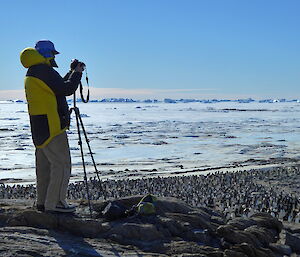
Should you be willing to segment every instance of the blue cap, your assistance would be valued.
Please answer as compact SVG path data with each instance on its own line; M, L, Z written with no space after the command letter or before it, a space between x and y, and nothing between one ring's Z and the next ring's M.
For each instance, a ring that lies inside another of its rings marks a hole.
M56 50L53 43L51 41L47 40L41 40L36 43L35 48L40 54L46 58L52 57L57 54L59 54L58 50L57 52Z

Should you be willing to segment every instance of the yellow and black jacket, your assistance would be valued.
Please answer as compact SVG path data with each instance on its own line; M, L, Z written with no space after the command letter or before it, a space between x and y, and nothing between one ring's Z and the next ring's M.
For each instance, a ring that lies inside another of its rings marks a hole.
M70 72L63 78L51 67L50 60L52 58L46 58L39 54L35 48L26 48L21 52L20 59L24 67L28 69L25 79L25 90L28 106L28 110L30 117L31 131L34 144L37 148L43 148L56 136L68 129L70 122L70 115L68 105L66 100L66 96L71 95L75 92L79 84L81 77L81 73L77 72Z

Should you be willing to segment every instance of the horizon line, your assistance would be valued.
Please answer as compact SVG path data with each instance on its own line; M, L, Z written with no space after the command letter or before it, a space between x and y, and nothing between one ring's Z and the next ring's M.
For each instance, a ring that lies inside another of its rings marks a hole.
M210 89L206 88L200 89L137 89L109 88L101 88L89 87L90 91L91 99L97 100L101 99L114 98L122 98L142 100L151 99L195 99L199 100L214 99L234 100L241 99L254 99L261 100L272 99L276 100L281 99L287 99L296 100L300 99L300 97L290 96L267 95L249 94L232 94L218 93L216 89ZM25 89L0 89L0 100L26 100L25 93ZM87 91L87 87L84 87L84 95Z

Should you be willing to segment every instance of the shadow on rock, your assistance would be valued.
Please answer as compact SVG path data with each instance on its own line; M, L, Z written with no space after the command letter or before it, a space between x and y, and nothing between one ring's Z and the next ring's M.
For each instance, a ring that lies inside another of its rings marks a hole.
M158 198L155 205L156 213L151 215L143 215L137 214L116 220L107 220L100 215L109 202L93 202L93 208L97 213L97 218L87 218L79 212L79 216L57 215L42 213L31 209L11 212L13 213L4 212L0 213L0 222L6 226L22 226L38 228L54 231L53 236L66 254L71 254L94 256L101 256L93 244L89 243L88 238L105 240L106 244L113 242L125 246L133 246L153 256L190 256L229 257L237 256L260 257L282 256L288 253L300 251L299 246L300 238L298 234L287 234L284 244L279 242L279 235L283 228L282 223L267 213L258 213L248 218L236 218L227 222L221 213L208 208L193 208L181 201L171 198ZM142 196L134 196L116 200L128 209L137 204ZM66 232L74 236L73 242L66 241L57 231ZM119 256L118 250L115 250L115 256ZM79 209L88 208L83 204Z

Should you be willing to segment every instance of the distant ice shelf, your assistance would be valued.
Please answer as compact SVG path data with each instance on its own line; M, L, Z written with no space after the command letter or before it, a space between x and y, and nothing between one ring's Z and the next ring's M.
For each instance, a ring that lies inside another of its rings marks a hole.
M176 99L166 98L162 100L154 99L150 99L140 100L129 98L106 98L102 99L93 99L88 102L95 103L167 103L171 104L182 103L220 103L225 102L248 103L254 102L263 103L278 103L291 102L300 103L300 99L271 99L273 98L257 100L251 98L241 99ZM8 100L2 100L1 99L0 104L9 103L26 103L26 101L25 100L15 99L10 99ZM81 98L77 98L75 102L82 102ZM68 103L72 103L74 99L67 99Z
M268 99L256 100L251 98L241 99L187 99L176 99L166 98L162 100L155 99L135 100L137 99L127 98L105 98L97 100L99 99L90 100L90 102L101 103L215 103L228 102L247 103L256 102L263 103L294 102L299 103L300 99ZM82 102L82 101L79 97L76 101L78 102ZM74 100L69 98L68 102L72 102Z

